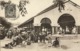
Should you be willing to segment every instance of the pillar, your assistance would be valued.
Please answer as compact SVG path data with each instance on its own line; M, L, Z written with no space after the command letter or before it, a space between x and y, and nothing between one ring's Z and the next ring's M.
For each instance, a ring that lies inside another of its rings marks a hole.
M55 34L54 30L54 26L52 26L52 34Z
M58 30L58 26L53 26L52 29L52 34L57 34Z

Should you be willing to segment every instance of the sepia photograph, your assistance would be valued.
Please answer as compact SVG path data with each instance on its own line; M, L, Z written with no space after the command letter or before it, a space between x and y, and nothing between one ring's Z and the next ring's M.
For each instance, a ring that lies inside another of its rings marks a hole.
M0 0L0 51L80 51L80 0Z

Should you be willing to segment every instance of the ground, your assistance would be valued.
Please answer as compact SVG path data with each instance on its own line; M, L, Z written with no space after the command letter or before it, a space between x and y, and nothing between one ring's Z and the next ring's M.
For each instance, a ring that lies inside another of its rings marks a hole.
M80 51L80 39L79 38L67 39L60 39L60 44L61 46L57 48L53 47L48 47L48 43L44 44L40 43L32 43L29 47L28 45L25 47L20 46L20 45L16 47L15 47L12 49L8 49L2 48L4 45L11 41L10 39L6 39L6 38L3 40L1 40L1 51Z

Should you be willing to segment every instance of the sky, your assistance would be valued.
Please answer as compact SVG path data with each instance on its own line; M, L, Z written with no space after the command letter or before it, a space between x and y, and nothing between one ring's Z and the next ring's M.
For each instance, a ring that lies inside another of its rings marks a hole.
M53 0L29 0L30 3L26 5L27 11L28 13L24 16L26 17L18 16L20 17L15 20L11 20L9 19L7 20L15 25L17 24L21 24L29 19L34 16L41 11L53 4ZM14 2L17 6L18 5L20 0L11 0L13 4ZM71 0L74 2L79 5L80 5L80 0ZM5 0L3 1L7 1L9 0Z

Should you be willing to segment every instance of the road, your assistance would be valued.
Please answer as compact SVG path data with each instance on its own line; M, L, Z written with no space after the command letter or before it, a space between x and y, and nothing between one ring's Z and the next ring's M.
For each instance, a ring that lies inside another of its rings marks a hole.
M15 47L12 49L8 49L2 48L3 46L11 41L10 39L3 39L5 40L1 40L1 51L80 51L80 39L71 39L63 40L65 39L60 40L60 45L62 46L58 48L52 47L48 47L49 45L46 41L46 44L40 43L32 43L31 45L27 45L24 47L23 47L20 45L16 47Z

